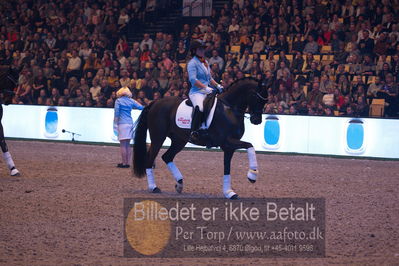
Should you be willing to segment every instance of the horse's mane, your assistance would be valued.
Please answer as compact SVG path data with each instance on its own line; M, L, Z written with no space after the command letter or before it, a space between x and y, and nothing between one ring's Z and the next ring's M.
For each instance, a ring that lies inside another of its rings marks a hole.
M260 81L258 79L251 77L243 77L245 78L238 79L236 80L228 86L225 90L225 91L229 91L232 87L237 85L237 83L240 83L244 81L254 81L258 83L259 85Z

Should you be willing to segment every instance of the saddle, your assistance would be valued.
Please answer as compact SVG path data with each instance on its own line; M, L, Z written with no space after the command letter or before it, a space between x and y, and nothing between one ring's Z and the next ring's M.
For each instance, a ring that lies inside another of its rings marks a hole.
M190 129L191 125L193 110L193 105L189 98L180 103L176 112L175 122L178 127L186 129ZM205 98L204 103L204 110L203 114L204 114L202 119L201 124L204 123L206 128L208 128L213 120L213 116L215 111L217 102L217 98L215 94L210 94Z
M206 120L210 113L214 104L216 98L216 94L214 93L210 93L212 94L208 94L206 98L204 99L203 108L204 108L203 113L203 121L201 121L201 123L206 122ZM186 105L192 107L193 107L193 105L190 99L188 98L186 102Z

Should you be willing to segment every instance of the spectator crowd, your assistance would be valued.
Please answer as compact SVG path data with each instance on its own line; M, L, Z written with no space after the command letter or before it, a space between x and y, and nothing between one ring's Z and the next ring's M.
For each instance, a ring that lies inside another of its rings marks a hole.
M364 0L284 0L280 1L234 0L219 10L213 9L210 17L199 19L199 23L183 25L179 33L175 35L168 32L156 32L144 35L141 42L128 43L128 26L134 24L144 25L154 21L154 11L157 1L89 0L12 0L0 1L0 65L9 65L20 72L13 103L64 106L80 106L113 107L117 89L127 86L132 92L135 99L144 105L163 97L175 95L186 99L190 86L187 77L186 64L190 56L189 49L191 40L200 39L206 43L206 53L214 78L226 87L237 79L250 76L259 79L269 92L268 100L263 112L279 114L368 116L372 99L384 99L386 117L398 116L399 106L398 92L399 70L399 23L398 18L399 0L368 1ZM163 14L167 13L167 6L163 5Z

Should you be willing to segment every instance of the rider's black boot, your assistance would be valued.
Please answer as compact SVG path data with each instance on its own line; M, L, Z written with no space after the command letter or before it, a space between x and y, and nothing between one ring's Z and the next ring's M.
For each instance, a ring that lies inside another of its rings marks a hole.
M191 127L192 132L189 140L190 142L195 144L200 145L201 142L205 142L207 148L211 148L213 145L207 129L199 129L202 122L205 118L203 117L204 113L200 111L198 107L196 107L193 115Z
M191 131L190 142L198 142L200 137L199 132L199 128L201 124L202 120L203 112L200 111L198 106L196 106L194 110L194 113L192 118L191 127Z

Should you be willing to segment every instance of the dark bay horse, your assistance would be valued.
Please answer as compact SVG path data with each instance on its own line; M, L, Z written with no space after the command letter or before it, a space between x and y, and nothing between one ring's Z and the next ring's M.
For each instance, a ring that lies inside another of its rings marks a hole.
M8 147L5 141L4 133L3 128L1 121L3 116L3 108L2 104L4 103L6 105L10 104L14 95L14 88L16 87L18 78L18 73L13 70L11 70L9 66L0 66L0 146L3 153L3 157L10 171L10 176L17 176L21 174L16 168L10 153L8 150Z
M267 90L261 86L259 81L252 78L244 78L236 81L227 88L225 92L217 96L217 102L213 119L209 127L208 132L214 146L220 146L224 153L224 162L223 193L226 198L235 199L239 196L232 190L231 185L230 167L233 154L236 149L246 149L248 154L249 164L248 178L250 182L255 183L258 174L257 163L255 151L251 143L245 142L240 140L244 133L244 118L247 108L250 115L250 122L256 125L261 123L262 117L262 110L267 98ZM134 140L133 157L134 172L137 177L147 176L148 186L149 191L155 193L162 192L156 185L152 167L155 159L166 137L171 138L171 145L167 151L161 156L176 181L175 187L177 192L181 194L183 187L183 176L177 167L173 162L175 155L181 151L189 140L190 134L190 129L182 129L177 126L175 120L177 109L182 100L177 97L166 97L152 103L148 106L144 108L137 122ZM147 130L148 128L151 140L151 145L147 152L146 140ZM202 142L193 144L205 146L207 142Z

